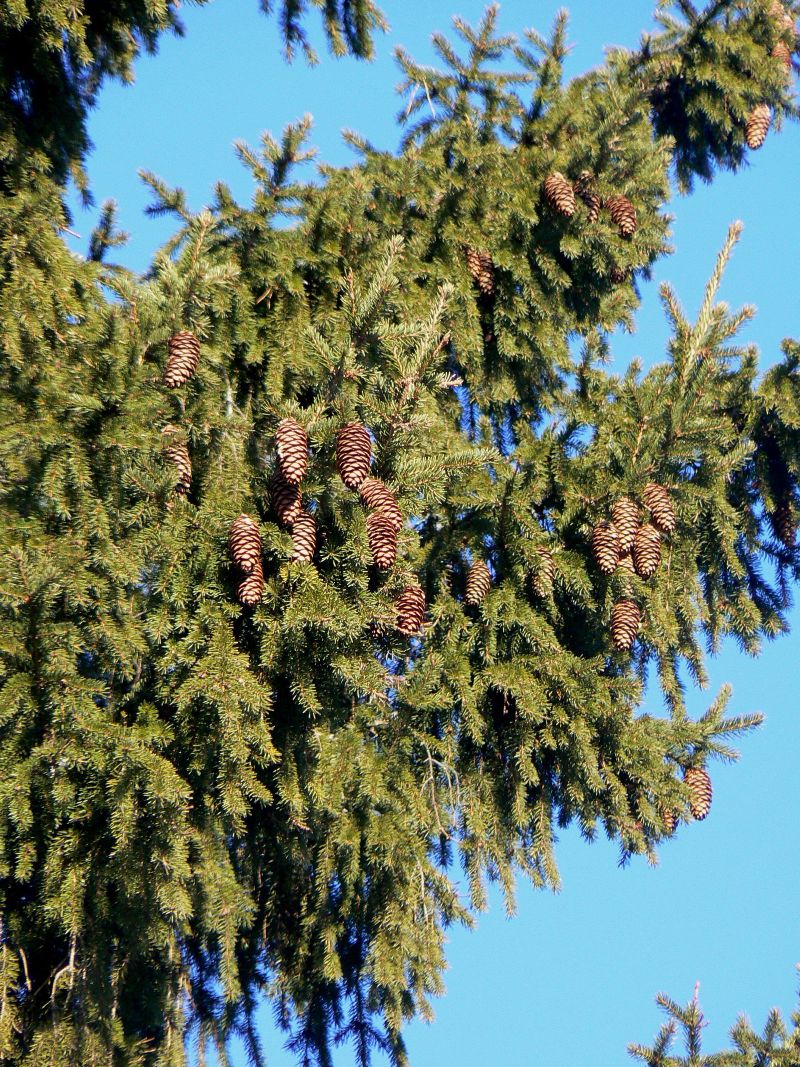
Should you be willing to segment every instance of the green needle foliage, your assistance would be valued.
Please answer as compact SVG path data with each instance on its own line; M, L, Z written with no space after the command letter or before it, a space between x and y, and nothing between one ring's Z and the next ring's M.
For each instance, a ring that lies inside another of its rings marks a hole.
M731 312L716 295L741 227L732 227L693 323L668 287L661 294L673 334L663 363L610 370L610 332L634 326L638 282L667 250L669 182L743 161L748 104L767 103L778 117L796 114L786 78L775 74L769 4L727 0L698 13L688 4L636 53L613 52L604 66L565 82L566 19L559 15L551 35L500 36L494 6L476 29L457 21L457 43L435 38L443 69L423 68L401 52L404 139L397 153L381 152L351 133L356 163L306 178L308 119L239 152L255 183L249 206L220 184L209 208L193 212L183 192L148 174L155 213L173 213L177 232L142 279L109 262L123 238L107 205L84 260L64 247L61 190L31 160L0 198L0 825L1 1064L179 1067L240 1036L255 1064L264 1062L254 1013L269 1000L300 1063L329 1065L335 1045L350 1041L362 1066L376 1048L404 1064L403 1026L441 992L446 928L485 906L488 883L500 883L510 907L520 871L544 888L557 886L556 834L570 822L655 862L659 843L692 819L684 771L736 756L730 742L759 718L728 713L725 689L696 722L686 714L685 687L706 684L704 656L731 634L749 654L782 631L800 561L795 535L800 503L800 345L789 342L768 372L736 337L752 311ZM653 483L665 487L676 517L652 576L597 566L591 534L622 496L643 504ZM404 515L393 566L376 568L368 506L338 476L336 435L353 421L370 429L374 477L390 490ZM302 561L275 508L276 430L290 416L307 432L311 452L300 494L318 533L312 561ZM259 528L264 590L245 607L227 544L231 523L244 512ZM659 105L664 56L693 70L700 49L718 56L712 70L681 78L681 115ZM199 340L200 360L177 389L163 383L171 336L188 330ZM410 586L423 590L428 615L421 631L399 624L397 600ZM571 215L544 191L554 172L578 188ZM614 632L620 602L640 616L631 650ZM648 672L657 673L664 707L641 710ZM622 195L636 218L633 232L613 213ZM473 597L475 564L486 566L487 595ZM717 88L731 110L711 114Z

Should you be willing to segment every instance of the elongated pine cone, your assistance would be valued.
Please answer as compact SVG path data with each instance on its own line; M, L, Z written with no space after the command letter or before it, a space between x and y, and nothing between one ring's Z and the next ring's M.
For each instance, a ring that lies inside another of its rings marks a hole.
M574 191L572 185L562 173L556 171L549 175L544 183L544 193L549 204L558 212L567 217L571 217L574 213L576 204Z
M246 606L255 606L262 598L264 587L263 566L259 557L252 571L244 576L239 583L237 593L239 601Z
M545 598L551 594L555 576L555 562L551 551L543 546L538 546L536 550L538 557L534 570L531 575L531 588L535 595L541 598Z
M346 487L353 490L358 489L369 473L372 453L371 438L366 428L359 423L348 423L338 431L336 442L336 460L339 474Z
M676 524L676 516L674 507L667 488L657 483L648 483L643 490L642 497L644 503L650 512L653 525L663 533L670 534L674 532Z
M363 502L367 507L383 514L389 519L398 531L403 526L403 516L393 491L381 481L371 478L366 478L360 486L359 493Z
M616 500L612 506L611 516L613 524L616 528L619 536L619 552L624 555L631 550L635 536L640 524L639 508L636 502L628 497L621 497Z
M792 53L785 41L781 40L775 44L770 55L777 60L789 71L792 66Z
M258 524L249 516L243 513L235 519L230 528L228 540L229 551L234 564L245 574L251 574L261 562L261 536Z
M689 767L684 772L684 781L688 788L689 792L690 811L694 819L700 821L706 818L709 813L712 801L713 793L711 780L705 769L697 767Z
M367 530L369 547L373 562L380 570L387 570L396 562L398 539L398 528L386 514L378 510L369 514L367 518Z
M656 573L661 561L661 536L658 530L651 524L645 524L639 528L635 536L632 552L636 572L642 579L648 579Z
M309 513L304 511L293 521L292 530L293 553L292 558L293 562L309 563L313 561L317 542L317 526L315 518Z
M611 620L611 632L612 644L617 651L630 651L640 627L641 619L641 614L638 604L630 598L625 598L620 600L613 606Z
M480 604L489 592L491 585L491 576L487 564L482 560L475 560L470 566L467 577L465 595L465 603L474 606Z
M489 296L493 294L495 286L495 273L494 264L491 256L488 252L475 249L471 246L467 246L464 253L467 266L475 284L482 294Z
M305 475L308 464L308 436L304 428L294 418L288 417L281 420L276 431L276 438L278 461L279 468L284 481L291 485L299 485Z
M761 103L754 108L747 119L745 129L745 136L748 147L752 150L760 149L764 143L771 125L772 117L771 111L768 105Z
M795 522L791 498L787 497L779 501L775 509L770 515L770 523L777 539L787 548L794 548L796 544L796 536L797 528Z
M660 809L659 813L664 826L664 831L666 836L672 836L674 833L677 826L677 817L674 811L670 809Z
M273 510L279 523L285 527L290 527L301 513L302 509L302 499L299 486L290 484L285 481L279 469L274 475L270 484L270 498Z
M418 585L409 585L404 588L394 601L396 613L396 629L406 635L413 635L418 633L423 626L426 608L425 596L423 591Z
M594 177L590 171L586 170L581 172L575 186L575 190L580 198L587 208L587 216L590 223L596 222L600 214L602 203L601 198L594 189Z
M613 523L606 520L600 520L593 529L591 540L592 553L595 561L601 572L606 575L612 574L616 568L620 557L620 538L616 527Z
M191 331L179 331L168 339L168 358L163 377L163 383L169 388L176 388L186 383L195 373L199 362L200 352L200 346L197 338Z
M178 442L171 444L167 443L171 437L179 432L175 426L166 425L161 432L166 437L163 449L164 458L176 469L177 480L174 486L175 493L184 494L188 492L191 486L192 474L192 466L190 454L186 445Z
M605 205L609 212L612 220L617 226L622 237L631 237L637 228L637 217L635 207L628 198L623 195L616 195L607 199Z

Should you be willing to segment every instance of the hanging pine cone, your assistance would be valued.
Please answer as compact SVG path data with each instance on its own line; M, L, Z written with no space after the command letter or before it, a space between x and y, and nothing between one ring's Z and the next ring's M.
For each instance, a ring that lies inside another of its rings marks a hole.
M261 562L261 536L258 524L249 516L245 514L240 514L231 525L228 540L229 551L234 564L245 574L251 574Z
M645 524L639 528L635 536L632 552L636 573L643 579L649 579L656 573L661 561L661 536L658 530L651 524Z
M299 485L305 475L308 464L308 436L304 428L293 417L288 417L281 420L276 431L276 442L279 468L284 481L290 485Z
M292 537L293 549L292 562L312 563L315 552L317 540L317 525L315 519L310 513L303 511L294 521L292 528Z
M689 767L684 772L684 781L688 788L690 796L689 800L691 814L695 820L700 821L706 818L710 810L713 794L711 780L705 769L698 767Z
M670 809L660 809L659 813L664 827L665 836L672 836L674 833L677 826L677 817L674 811Z
M300 514L302 510L302 499L299 486L287 484L279 470L274 474L270 484L270 498L273 510L279 523L285 527L290 527Z
M790 549L794 548L796 544L796 527L791 497L787 496L779 501L775 509L770 515L770 522L776 537L784 546Z
M559 172L554 172L547 177L544 183L544 191L546 199L555 210L566 217L571 217L575 210L575 194L572 186L565 176Z
M625 598L618 601L612 609L611 624L611 637L614 648L618 651L630 651L639 629L641 621L641 614L638 604L630 598Z
M669 491L666 487L656 483L648 483L643 490L642 497L644 503L650 512L653 525L663 533L670 534L674 532L676 524L676 516L674 506L670 498Z
M425 595L422 589L416 585L410 585L405 587L395 600L394 604L396 612L396 629L406 635L414 635L418 633L423 625L426 607Z
M789 71L792 66L792 53L785 41L781 40L776 43L770 55L777 60Z
M627 280L629 276L629 272L627 268L623 268L618 266L611 267L610 275L611 281L615 284L621 284Z
M246 606L253 606L260 602L263 593L264 585L263 569L260 557L259 557L252 571L243 577L238 586L237 595L240 602Z
M635 501L628 497L621 497L616 500L612 506L611 515L613 524L616 528L619 536L619 550L621 554L627 553L631 550L636 532L640 526L639 508Z
M345 485L350 489L357 490L368 475L371 461L371 440L367 429L359 423L349 423L339 430L336 440L336 459L338 472Z
M555 576L555 562L551 551L543 546L537 546L536 551L538 558L535 571L531 575L531 587L535 597L546 598L551 594Z
M383 514L390 520L398 531L403 525L403 516L394 494L383 482L372 478L366 478L359 488L359 493L363 502L367 507Z
M369 547L373 562L380 570L387 570L395 563L398 543L398 528L388 516L381 511L375 511L367 516L367 531Z
M612 220L617 226L622 237L627 238L631 237L637 228L637 217L635 208L629 199L623 195L616 195L607 199L605 205L609 212Z
M478 250L470 246L466 246L464 253L468 269L476 286L482 294L489 296L493 294L495 286L495 275L494 264L491 256L488 252Z
M200 352L200 346L197 338L191 331L179 331L168 340L168 358L163 377L163 383L169 388L177 388L189 380L195 373L199 362Z
M772 121L771 111L768 105L761 103L754 108L747 119L745 129L745 136L748 147L752 150L758 150L764 143Z
M606 575L612 574L617 566L620 554L620 541L619 534L614 524L606 520L601 520L594 528L591 539L592 554L597 565L601 572Z
M491 585L491 576L487 564L482 560L474 560L469 569L467 576L465 594L465 604L473 606L480 604L489 592Z
M602 204L601 199L594 189L594 177L590 171L586 170L581 172L575 186L575 190L580 198L587 207L587 218L590 223L596 222L599 216Z
M188 492L191 486L192 474L192 466L190 454L186 445L182 443L165 444L163 450L164 458L176 469L177 477L174 489L177 494L184 494ZM163 428L162 433L167 441L178 432L176 426L168 425Z

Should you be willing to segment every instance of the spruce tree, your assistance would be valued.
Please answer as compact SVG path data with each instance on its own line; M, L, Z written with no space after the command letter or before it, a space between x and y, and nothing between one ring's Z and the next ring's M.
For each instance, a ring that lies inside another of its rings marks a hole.
M0 731L0 819L3 958L0 1063L185 1065L190 1041L224 1050L234 1033L263 1061L254 1014L263 997L272 1002L300 1062L330 1064L333 1044L350 1039L362 1065L376 1048L405 1063L402 1027L441 991L445 929L485 906L487 882L499 882L510 900L519 871L541 886L558 885L554 835L568 822L654 860L659 842L701 816L710 800L709 768L758 717L727 714L724 689L696 722L685 711L685 677L705 685L704 649L732 634L748 653L781 632L800 558L796 542L800 464L800 345L786 341L782 359L761 373L756 350L736 340L752 309L731 312L716 295L741 227L732 227L693 323L669 286L661 294L673 335L663 363L609 371L610 333L635 321L639 283L668 248L667 195L747 159L755 109L766 106L775 125L796 113L778 43L795 49L788 8L758 0L715 0L706 7L660 5L662 31L572 82L563 79L567 18L559 14L550 36L500 34L494 6L476 28L456 19L456 42L435 37L442 69L423 68L401 51L404 135L395 154L350 135L359 161L304 179L299 167L311 157L305 120L238 152L255 180L250 206L220 184L210 207L194 212L181 191L148 174L155 212L174 214L177 232L142 279L108 261L121 240L107 209L84 260L65 248L59 187L21 163L0 201L0 405ZM641 710L648 670L659 679L665 711ZM470 889L462 899L454 882L463 869Z

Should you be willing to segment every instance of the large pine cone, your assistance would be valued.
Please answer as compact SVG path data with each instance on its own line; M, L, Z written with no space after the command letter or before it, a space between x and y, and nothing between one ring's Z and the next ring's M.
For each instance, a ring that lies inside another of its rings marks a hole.
M602 204L601 199L594 188L594 177L590 171L586 170L581 172L575 186L575 190L580 198L587 207L587 218L590 223L596 222L600 214Z
M622 237L630 238L637 229L637 217L635 207L628 198L623 195L616 195L607 199L605 205L609 212L612 220L617 226Z
M601 520L594 528L591 539L592 554L598 567L603 574L608 575L612 574L616 568L620 557L620 537L615 525L607 520Z
M358 423L349 423L339 430L336 441L336 458L338 473L348 489L358 489L369 473L372 451L371 438L366 428Z
M383 511L374 511L367 518L367 530L369 547L373 562L380 570L388 570L396 561L398 542L398 528L391 519Z
M489 296L493 294L495 286L495 277L494 264L491 256L488 252L475 249L470 246L466 246L464 253L467 266L474 282L482 294Z
M635 501L628 497L621 497L615 501L612 507L612 523L616 527L619 537L619 551L623 555L631 550L635 536L640 524L639 508Z
M675 510L667 488L656 483L650 483L643 489L642 500L650 512L653 524L663 533L670 534L675 531L676 521Z
M624 598L617 602L612 609L611 624L611 637L614 648L618 651L630 651L639 629L641 621L641 614L638 604L630 598Z
M635 536L632 552L636 573L643 579L649 579L656 573L661 561L661 536L658 530L651 524L645 524L639 528Z
M418 634L423 625L426 608L426 604L424 592L419 586L410 585L405 587L395 600L394 604L396 612L396 628L402 633L408 635Z
M168 340L168 358L163 377L163 383L169 388L177 388L189 380L195 373L199 362L200 352L200 346L197 338L191 331L179 331Z
M797 531L791 497L787 497L779 501L775 509L770 515L770 522L776 537L784 546L790 549L795 548Z
M712 801L713 792L710 778L705 769L697 767L689 767L684 772L684 780L688 788L690 796L690 810L694 819L700 821L706 818L709 813Z
M549 596L552 592L555 575L555 562L551 551L543 546L538 546L536 550L538 557L534 570L531 575L531 588L535 596L543 599Z
M285 527L291 527L302 511L302 499L299 486L290 484L285 481L280 471L276 471L270 483L270 498L273 510L279 523Z
M281 420L276 431L276 439L279 469L284 481L290 485L298 486L306 473L308 463L308 436L304 428L294 418L288 417Z
M372 478L366 478L360 486L359 491L362 500L367 507L383 514L389 519L398 531L403 526L403 516L394 494L383 482Z
M237 593L239 601L246 606L253 606L260 602L263 594L264 586L263 569L260 556L251 572L243 577L239 583Z
M491 584L491 576L487 564L482 560L475 560L470 567L467 576L465 595L465 603L474 606L480 604L490 590Z
M231 525L228 540L229 551L234 564L245 574L251 574L261 561L261 536L258 524L249 516L245 514L240 514Z
M768 105L761 103L754 108L746 121L745 134L747 145L752 150L758 150L764 143L771 124L772 118L771 110Z
M192 466L190 454L187 447L184 443L166 443L179 432L175 426L167 425L162 430L165 440L163 451L165 459L175 468L177 475L177 480L174 487L176 493L181 494L187 493L191 487L192 473Z
M561 172L554 172L547 177L544 183L544 193L549 204L558 212L566 217L570 217L574 214L576 203L573 187L566 177Z
M317 525L313 516L304 510L294 521L292 528L293 554L291 559L295 562L312 563L316 549L317 537Z

